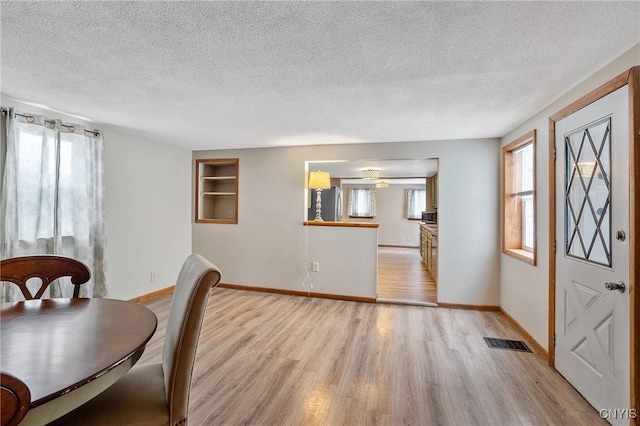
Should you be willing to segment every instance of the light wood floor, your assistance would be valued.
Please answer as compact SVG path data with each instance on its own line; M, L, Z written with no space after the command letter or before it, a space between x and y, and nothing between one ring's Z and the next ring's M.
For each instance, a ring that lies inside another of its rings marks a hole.
M435 304L437 300L436 289L436 283L420 257L419 248L378 247L378 302L391 302L411 304Z
M497 313L385 304L372 304L271 294L219 288L212 291L200 338L191 391L189 422L190 426L241 425L530 425L606 424L581 396L536 354L489 349L483 341L482 336L521 339L515 330ZM164 331L171 294L143 303L159 315L159 327L140 362L160 362Z

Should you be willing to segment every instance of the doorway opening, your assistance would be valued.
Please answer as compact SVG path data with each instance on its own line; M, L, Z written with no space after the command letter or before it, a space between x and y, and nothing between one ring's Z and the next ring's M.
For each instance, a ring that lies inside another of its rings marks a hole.
M326 172L330 177L330 188L323 189L321 193L322 216L324 221L339 222L378 223L378 271L377 301L382 302L431 306L437 306L438 224L438 174L439 160L435 158L421 159L406 159L340 160L308 161L308 169ZM312 201L315 195L310 192L307 196L307 218L312 221L315 210Z
M419 248L401 247L379 246L378 251L378 302L430 306L437 306L437 285L433 275L428 269L421 257Z

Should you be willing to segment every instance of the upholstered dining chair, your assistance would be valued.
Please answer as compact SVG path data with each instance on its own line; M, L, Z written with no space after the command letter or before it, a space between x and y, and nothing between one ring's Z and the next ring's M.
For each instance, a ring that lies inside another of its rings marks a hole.
M1 405L0 414L2 426L14 426L19 424L26 415L30 405L31 397L29 389L27 385L19 379L7 373L0 372L0 401Z
M201 327L211 288L219 284L221 275L217 268L198 254L192 254L186 259L177 279L168 317L162 357L162 363L154 364L136 365L112 386L87 403L54 422L49 426L100 425L124 426L129 425L187 425L188 406L192 372Z
M74 286L73 298L79 298L80 285L88 282L91 276L91 271L85 264L77 260L71 258L53 255L34 255L32 256L23 256L5 259L0 261L0 281L12 282L18 286L26 300L36 299L40 299L50 284L55 280L62 277L71 277L71 282ZM32 294L26 283L30 278L39 278L41 281L41 285L35 294Z

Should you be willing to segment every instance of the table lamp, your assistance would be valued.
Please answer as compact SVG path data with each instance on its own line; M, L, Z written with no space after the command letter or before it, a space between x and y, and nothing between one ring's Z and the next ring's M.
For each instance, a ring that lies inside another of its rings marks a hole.
M330 180L330 176L329 172L317 171L312 171L309 175L308 187L311 189L316 189L316 215L314 221L323 221L321 214L321 196L322 190L331 187Z

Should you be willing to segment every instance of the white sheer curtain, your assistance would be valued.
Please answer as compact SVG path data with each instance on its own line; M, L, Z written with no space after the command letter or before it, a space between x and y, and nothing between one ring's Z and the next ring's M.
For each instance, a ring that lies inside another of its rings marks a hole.
M348 211L349 216L358 217L375 217L377 213L376 210L376 203L375 190L369 189L359 189L353 188L349 190Z
M17 113L11 109L7 115L7 143L5 167L0 208L2 224L0 255L3 259L17 256L40 254L55 254L74 258L87 264L93 274L91 280L80 287L80 297L103 297L107 295L105 272L105 221L103 167L103 135L95 135L78 125L66 125L57 120L49 120L44 117ZM44 297L71 297L74 290L67 277L53 283ZM16 286L6 283L0 287L0 300L5 301L22 300L22 295Z
M426 208L426 191L418 189L405 189L406 208L407 207L406 213L406 217L410 219L420 219L422 213Z

